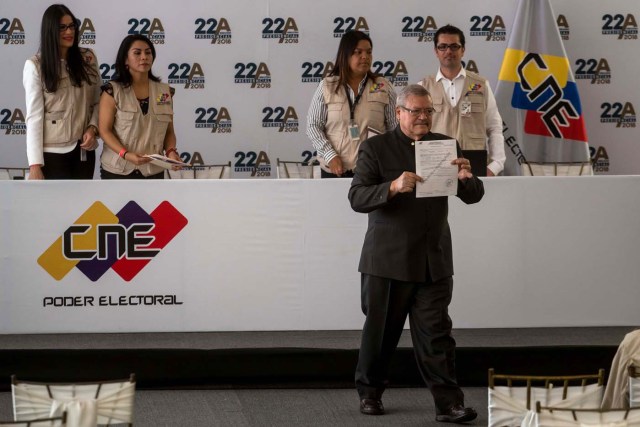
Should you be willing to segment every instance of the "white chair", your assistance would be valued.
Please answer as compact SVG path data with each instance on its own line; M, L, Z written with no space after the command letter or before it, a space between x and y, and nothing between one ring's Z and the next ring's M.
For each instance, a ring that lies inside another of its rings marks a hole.
M36 419L25 421L0 421L0 426L25 427L66 427L66 411L62 415L62 416L50 418L44 418Z
M310 179L314 178L314 165L311 163L295 161L287 161L281 160L277 157L277 178L280 179Z
M537 401L536 408L536 427L640 427L640 408L624 409L612 409L606 410L563 407L544 407Z
M94 427L98 425L125 424L132 426L135 388L135 377L132 373L129 379L83 383L52 383L25 381L19 380L12 375L12 388L14 417L16 421L25 421L40 418L61 416L66 410L67 415L66 425L70 427Z
M593 175L593 169L590 161L580 162L550 162L546 163L536 162L525 162L521 165L522 175L525 176L578 176Z
M640 367L633 364L631 364L628 369L629 379L629 385L628 383L629 391L629 407L634 408L640 407Z
M567 406L585 408L599 408L602 398L604 378L604 369L599 370L598 374L573 376L539 376L517 375L496 375L493 369L489 369L489 388L488 423L489 427L520 426L535 426L535 419L534 414L535 402L540 401L546 406ZM497 385L497 383L506 383L506 385Z
M230 179L231 163L230 161L225 164L199 165L192 165L175 171L170 169L166 170L166 177L170 179Z
M0 180L23 179L28 178L29 168L17 167L0 167Z

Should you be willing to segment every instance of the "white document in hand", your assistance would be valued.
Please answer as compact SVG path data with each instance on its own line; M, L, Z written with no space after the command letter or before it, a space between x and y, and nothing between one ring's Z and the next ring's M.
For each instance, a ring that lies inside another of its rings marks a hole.
M179 161L174 160L165 156L158 154L152 154L143 156L151 159L151 163L155 165L160 166L166 169L170 169L174 166L189 166L186 163Z
M423 182L416 182L416 197L435 197L455 195L457 192L457 180L458 166L450 163L457 158L456 144L456 140L452 139L446 140L415 141L416 168L416 174L423 178Z

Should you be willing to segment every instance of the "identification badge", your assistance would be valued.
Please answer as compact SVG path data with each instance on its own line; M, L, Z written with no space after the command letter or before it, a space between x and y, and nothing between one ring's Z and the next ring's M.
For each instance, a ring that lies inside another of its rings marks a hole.
M360 137L360 133L359 128L357 124L354 120L351 120L349 126L349 132L350 138L354 141L359 141Z
M469 98L465 98L465 100L461 102L460 106L461 112L461 116L464 117L470 117L471 115L471 102L467 99Z
M471 101L468 100L470 99L466 99L460 103L460 112L462 115L462 117L471 117Z

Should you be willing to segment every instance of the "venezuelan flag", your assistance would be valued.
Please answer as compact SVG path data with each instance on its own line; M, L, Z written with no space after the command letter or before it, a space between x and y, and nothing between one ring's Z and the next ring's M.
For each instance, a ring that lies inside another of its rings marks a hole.
M510 146L504 172L509 175L520 175L520 165L525 162L549 163L572 162L589 162L589 157L587 133L578 91L555 19L549 0L520 0L508 46L505 52L496 92L496 99L505 124L505 139Z

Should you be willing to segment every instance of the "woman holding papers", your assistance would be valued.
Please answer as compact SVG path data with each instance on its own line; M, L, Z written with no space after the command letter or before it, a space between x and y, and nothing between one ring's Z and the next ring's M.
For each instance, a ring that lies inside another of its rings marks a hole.
M329 76L321 81L312 99L307 118L307 134L316 150L321 165L323 178L344 177L352 177L360 144L367 137L369 127L380 133L394 129L397 124L395 109L395 93L387 80L371 72L372 58L372 41L368 35L359 31L348 31L341 39L334 67Z
M162 154L173 161L180 161L173 124L172 96L174 91L151 72L151 68L156 56L155 48L148 38L142 35L129 35L122 42L117 54L114 79L102 87L103 92L100 99L99 130L105 145L101 158L101 179L164 179L164 170L157 160L152 163L151 155L157 158Z
M47 8L43 16L41 26L40 52L25 62L23 77L26 99L27 155L30 169L29 176L30 180L55 179L92 179L95 166L95 150L98 145L96 138L98 134L98 110L100 77L96 58L92 50L79 47L78 21L69 9L63 5L57 4Z

